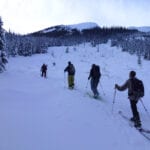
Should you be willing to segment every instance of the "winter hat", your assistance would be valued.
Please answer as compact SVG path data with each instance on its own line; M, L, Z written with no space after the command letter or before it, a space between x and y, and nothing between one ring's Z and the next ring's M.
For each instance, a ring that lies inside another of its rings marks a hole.
M134 71L130 71L130 77L134 78L136 76L136 72Z

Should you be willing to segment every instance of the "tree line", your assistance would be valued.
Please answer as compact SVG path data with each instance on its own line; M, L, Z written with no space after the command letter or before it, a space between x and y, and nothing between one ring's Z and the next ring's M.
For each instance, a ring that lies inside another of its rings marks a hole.
M7 61L7 57L12 56L14 57L18 55L23 56L30 56L37 53L46 53L48 49L48 47L57 46L75 46L83 43L90 42L93 47L95 47L100 44L109 42L107 41L111 39L111 46L114 46L121 47L123 52L124 51L128 52L131 54L136 54L139 58L142 57L145 59L150 60L150 33L146 33L140 32L134 29L129 29L122 27L109 27L111 28L103 27L104 28L97 27L90 29L85 29L81 31L79 31L76 29L68 30L67 31L65 27L58 26L54 27L56 28L50 32L42 32L40 31L24 35L17 34L10 31L8 32L6 31L2 28L3 24L1 17L0 18L0 72L1 72L6 69L5 68L5 64L9 61ZM51 28L47 28L48 31Z

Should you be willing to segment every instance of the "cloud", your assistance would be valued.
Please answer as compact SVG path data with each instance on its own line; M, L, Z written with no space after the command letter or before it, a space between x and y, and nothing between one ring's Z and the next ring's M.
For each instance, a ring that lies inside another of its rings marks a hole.
M147 18L150 18L150 13L149 9L150 3L148 0L91 0L35 0L1 0L0 11L1 16L4 23L4 28L9 29L16 32L23 33L33 32L50 26L61 24L73 24L83 22L95 22L102 26L110 26L115 25L122 26L137 26L150 25L150 20Z

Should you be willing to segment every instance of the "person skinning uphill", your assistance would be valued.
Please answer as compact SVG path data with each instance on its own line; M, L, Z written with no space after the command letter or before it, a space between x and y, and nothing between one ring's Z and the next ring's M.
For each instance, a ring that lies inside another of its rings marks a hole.
M73 65L69 60L68 65L64 70L64 72L68 72L68 87L69 89L73 89L75 84L74 83L75 69L74 65Z
M123 91L127 89L128 89L128 97L130 101L131 108L133 116L130 120L134 122L134 126L137 127L141 127L141 122L139 113L137 109L137 104L139 99L144 96L144 87L142 81L136 78L135 75L136 77L136 72L134 71L130 71L129 75L129 79L121 86L120 86L117 84L115 84L115 89L120 90L118 91Z
M45 64L44 63L41 67L41 72L42 72L41 76L46 78L47 76L47 65Z
M93 64L91 68L90 73L88 79L89 81L91 78L91 90L92 90L94 94L94 98L97 98L99 95L99 93L97 89L100 78L101 77L100 68L98 65Z

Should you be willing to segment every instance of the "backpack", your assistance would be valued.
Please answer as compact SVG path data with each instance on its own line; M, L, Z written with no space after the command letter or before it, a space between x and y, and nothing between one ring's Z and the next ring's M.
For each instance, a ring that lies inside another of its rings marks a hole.
M142 81L136 78L135 78L131 80L133 93L135 95L138 97L143 97L144 95L144 86Z
M98 65L97 64L94 68L93 73L95 78L100 78L101 74L100 73L100 69Z
M74 75L75 73L75 68L73 64L72 64L68 67L70 67L69 70L70 74Z
M43 64L41 69L42 71L46 71L47 69L47 65Z

